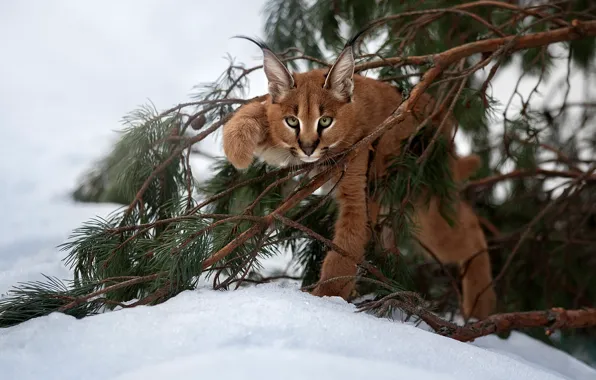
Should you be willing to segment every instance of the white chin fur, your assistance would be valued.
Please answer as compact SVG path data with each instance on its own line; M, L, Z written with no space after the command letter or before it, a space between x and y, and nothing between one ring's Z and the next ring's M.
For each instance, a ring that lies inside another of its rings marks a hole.
M291 165L296 165L300 163L300 161L290 153L288 149L277 147L271 147L265 148L261 147L257 147L255 154L258 158L270 165L278 167L285 167Z
M300 157L300 160L307 163L310 163L318 161L321 158L319 157Z

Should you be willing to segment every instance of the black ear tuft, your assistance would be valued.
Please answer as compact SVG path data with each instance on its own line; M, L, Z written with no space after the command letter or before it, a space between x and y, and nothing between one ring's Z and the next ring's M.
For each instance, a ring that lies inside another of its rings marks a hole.
M367 31L377 24L371 23L350 38L346 43L342 51L339 55L336 61L325 76L324 88L330 90L335 97L343 101L350 102L352 101L354 86L354 82L353 77L355 68L354 45L359 38Z
M377 22L371 22L362 29L359 31L349 39L347 40L345 46L344 44L344 49L349 46L353 46L362 35L366 32L372 28L377 25Z
M238 38L245 39L255 44L260 47L263 53L263 68L268 81L269 92L274 103L277 103L287 95L291 89L295 87L295 83L294 78L287 68L283 63L263 41L244 36L235 36L231 38Z
M255 44L260 48L263 50L267 50L272 51L267 44L263 41L259 39L255 38L253 38L241 35L235 35L237 36L233 36L230 38L244 39L249 41Z

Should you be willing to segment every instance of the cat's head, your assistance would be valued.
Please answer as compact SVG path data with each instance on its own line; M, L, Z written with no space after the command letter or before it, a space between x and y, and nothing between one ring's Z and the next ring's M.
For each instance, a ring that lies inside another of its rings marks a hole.
M291 73L278 57L264 43L258 43L264 53L264 70L267 78L270 97L268 108L268 115L270 138L276 149L286 150L296 161L315 162L329 153L343 150L353 142L353 108L352 100L354 87L354 56L351 44L347 44L331 68L323 70L319 69L301 73Z

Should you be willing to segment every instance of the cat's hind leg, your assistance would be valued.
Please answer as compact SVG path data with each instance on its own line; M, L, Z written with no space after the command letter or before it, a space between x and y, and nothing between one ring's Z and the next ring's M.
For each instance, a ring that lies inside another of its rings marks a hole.
M490 259L484 234L477 217L471 207L461 200L458 207L457 223L452 227L446 222L439 212L436 199L432 199L428 211L422 206L417 214L419 224L418 239L432 251L442 263L458 263L462 274L463 315L467 317L474 317L482 319L493 313L496 305L496 295L492 285L492 275Z

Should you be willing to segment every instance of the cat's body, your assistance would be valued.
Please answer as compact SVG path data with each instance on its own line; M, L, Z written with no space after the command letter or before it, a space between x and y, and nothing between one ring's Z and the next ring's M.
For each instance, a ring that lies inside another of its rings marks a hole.
M314 70L304 73L291 74L267 48L262 46L265 54L265 70L269 81L270 97L263 103L254 102L242 106L224 127L224 151L231 163L238 168L246 168L256 156L274 166L283 166L324 159L326 155L345 150L367 135L393 113L402 100L401 94L392 86L383 82L353 74L353 59L351 46L346 47L331 70ZM329 280L336 277L357 275L356 262L361 262L371 234L370 228L376 224L380 209L374 199L367 201L367 172L382 178L391 158L399 152L400 142L411 135L423 119L432 113L434 106L432 98L425 94L418 100L412 113L399 125L386 132L375 147L374 160L369 164L369 150L363 150L349 163L334 193L339 209L333 242L349 253L352 261L331 250L323 262L319 286L312 291L314 295L340 296L348 300L354 287L354 280ZM491 286L479 299L476 308L472 310L477 294L492 282L491 268L484 235L472 209L462 201L458 203L458 220L455 227L450 227L440 214L437 199L432 199L429 207L420 204L415 213L418 229L417 237L444 263L462 263L475 255L463 279L464 315L484 318L494 310L495 295ZM450 162L455 179L466 179L477 167L476 157L472 156ZM442 131L450 137L455 122L451 119Z

